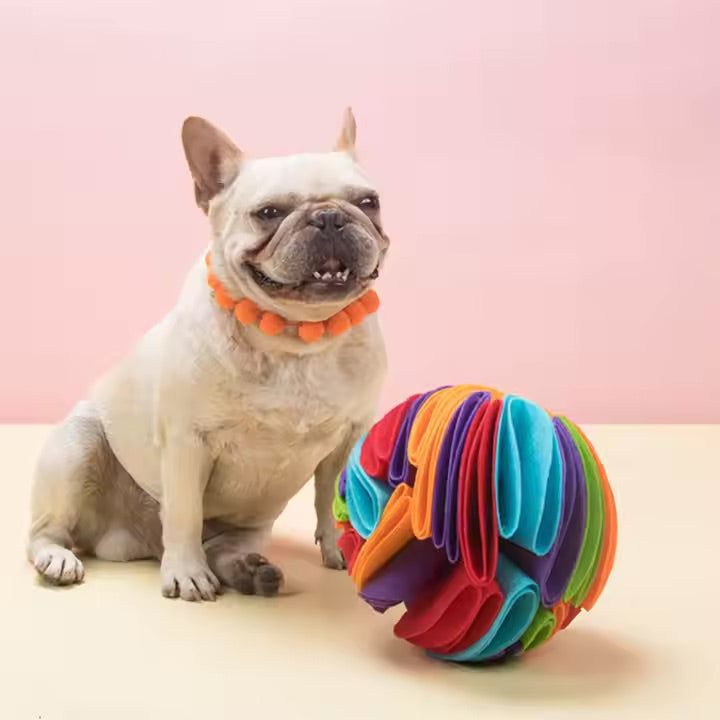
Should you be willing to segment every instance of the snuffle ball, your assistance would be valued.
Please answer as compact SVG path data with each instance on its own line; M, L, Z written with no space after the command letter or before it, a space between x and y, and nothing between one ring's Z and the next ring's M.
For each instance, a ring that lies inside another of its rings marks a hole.
M349 574L362 599L380 614L397 605L405 608L394 628L395 635L427 651L433 657L454 662L479 663L502 659L534 649L570 625L581 611L591 609L604 589L614 562L617 539L616 504L604 469L590 441L574 423L562 415L554 415L526 399L481 386L460 385L414 395L390 411L358 442L336 484L334 515L341 534L337 543L345 558Z

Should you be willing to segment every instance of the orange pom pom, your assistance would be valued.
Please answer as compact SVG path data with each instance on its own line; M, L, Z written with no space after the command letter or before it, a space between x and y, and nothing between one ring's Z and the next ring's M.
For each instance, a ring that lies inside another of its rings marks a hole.
M360 301L356 301L343 310L349 317L352 325L355 326L359 324L364 320L368 313L368 312Z
M320 322L304 322L299 325L298 332L298 336L304 341L309 343L317 341L324 335L325 331L324 323Z
M374 313L379 309L380 303L379 297L374 290L369 290L360 298L359 302L364 306L368 313Z
M276 336L283 332L286 326L285 320L273 313L267 312L262 315L260 320L259 327L261 331L270 336Z
M208 268L210 267L211 263L211 259L210 252L208 251L205 256L205 263Z
M345 311L341 311L330 318L327 322L327 332L332 336L338 336L350 329L352 325L350 317Z
M207 282L210 288L214 290L216 290L220 285L220 283L218 279L211 273L209 273L207 278Z
M257 322L260 313L259 309L255 303L248 299L243 299L234 307L234 314L237 320L243 325L251 325Z
M222 286L220 284L214 289L216 302L223 308L228 310L232 309L235 305L235 301L230 297Z

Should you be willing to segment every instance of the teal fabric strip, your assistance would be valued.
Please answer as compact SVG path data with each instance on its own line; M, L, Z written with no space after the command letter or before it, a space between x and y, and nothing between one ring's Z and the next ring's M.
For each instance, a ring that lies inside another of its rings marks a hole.
M360 462L360 453L364 437L356 445L351 454L346 467L346 501L350 522L361 537L366 538L374 531L378 524L383 511L391 495L391 488L386 484L376 480L366 473Z
M522 398L510 395L504 398L497 435L495 463L495 478L499 532L502 537L539 556L546 555L556 540L561 518L563 460L551 419L542 408Z

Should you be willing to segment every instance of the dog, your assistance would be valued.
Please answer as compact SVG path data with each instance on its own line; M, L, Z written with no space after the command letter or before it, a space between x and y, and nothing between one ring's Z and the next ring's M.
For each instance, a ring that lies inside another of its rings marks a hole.
M343 569L332 512L335 482L353 447L372 425L386 370L385 346L376 314L359 319L345 332L321 332L347 308L358 308L382 269L390 243L381 223L378 193L356 159L356 121L348 108L334 149L324 152L255 159L242 152L224 132L198 116L184 120L181 140L193 181L195 200L210 221L209 253L203 252L189 273L174 308L142 338L132 350L97 381L88 394L52 432L40 454L33 481L28 558L43 579L63 586L84 581L84 568L76 552L112 561L158 558L162 595L191 601L214 600L225 586L245 594L276 595L282 586L283 572L263 555L274 523L290 499L314 477L317 540L325 567ZM313 343L301 337L301 326L313 330ZM250 312L240 323L239 306Z

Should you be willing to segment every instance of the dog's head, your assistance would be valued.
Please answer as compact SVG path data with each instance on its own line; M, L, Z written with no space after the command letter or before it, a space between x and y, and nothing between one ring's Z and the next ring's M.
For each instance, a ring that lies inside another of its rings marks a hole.
M378 193L355 160L355 119L348 109L335 148L332 152L257 159L245 155L225 134L201 118L189 117L183 125L182 140L194 183L196 203L209 217L212 229L212 248L214 267L230 295L238 298L249 297L262 307L276 311L291 320L323 320L364 293L379 274L389 243L382 229Z

